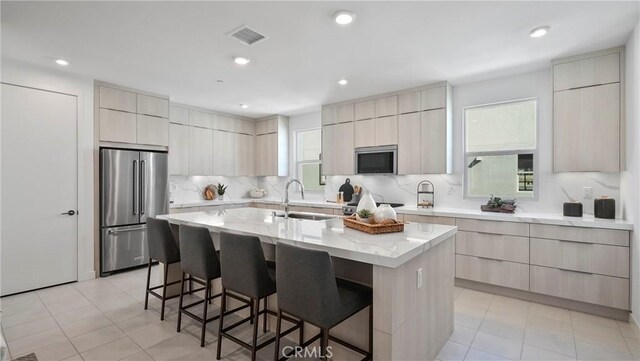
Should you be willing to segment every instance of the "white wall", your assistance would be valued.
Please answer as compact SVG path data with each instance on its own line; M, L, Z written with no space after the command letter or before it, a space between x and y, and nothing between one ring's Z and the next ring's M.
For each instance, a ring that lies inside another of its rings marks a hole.
M621 194L623 198L623 213L625 218L633 222L635 231L632 233L631 258L632 271L631 275L632 281L631 299L632 303L632 316L635 320L636 324L640 324L640 206L640 151L639 147L640 137L640 21L626 45L626 115L627 148L626 171L622 173L621 188Z
M78 99L78 185L79 189L78 200L78 280L90 279L95 277L94 267L93 192L93 134L94 130L93 123L93 79L79 76L63 71L35 66L3 58L2 61L0 81L13 84L76 95Z

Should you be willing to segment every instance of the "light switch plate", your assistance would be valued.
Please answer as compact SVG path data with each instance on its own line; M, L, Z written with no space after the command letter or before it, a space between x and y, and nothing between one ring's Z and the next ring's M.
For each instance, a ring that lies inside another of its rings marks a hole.
M421 288L423 281L422 272L422 268L419 268L417 271L417 288Z
M583 198L589 199L593 198L593 188L591 187L583 187Z

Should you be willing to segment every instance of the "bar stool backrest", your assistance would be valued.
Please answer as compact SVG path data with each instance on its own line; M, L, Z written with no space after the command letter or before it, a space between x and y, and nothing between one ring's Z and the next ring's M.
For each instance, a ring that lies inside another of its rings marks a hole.
M166 220L148 217L147 222L147 239L148 243L149 257L165 264L175 263L180 261L180 251L178 247L178 244L171 229L170 223Z
M220 264L210 232L207 228L184 225L180 225L179 230L181 261L181 267L183 272L191 275L206 281L220 277Z
M225 288L253 298L260 298L273 293L275 284L269 276L268 269L259 237L236 234L227 232L221 232L220 237L220 258L222 278L222 284Z

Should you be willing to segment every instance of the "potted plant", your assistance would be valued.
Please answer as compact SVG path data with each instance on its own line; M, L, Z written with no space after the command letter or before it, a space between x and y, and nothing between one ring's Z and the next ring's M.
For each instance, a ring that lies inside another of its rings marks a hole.
M373 221L373 212L367 209L362 209L356 213L356 219L364 223L372 223Z
M218 183L217 187L217 194L219 195L219 199L222 200L224 200L224 195L228 186L223 185L225 184Z

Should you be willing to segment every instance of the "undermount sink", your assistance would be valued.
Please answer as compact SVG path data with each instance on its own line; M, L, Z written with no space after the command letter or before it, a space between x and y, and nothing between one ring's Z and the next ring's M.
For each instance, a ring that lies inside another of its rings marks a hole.
M338 217L334 216L319 214L307 213L289 212L288 216L289 218L300 219L317 221L321 221L331 219L337 218ZM277 217L284 217L284 213L278 213L274 215Z

